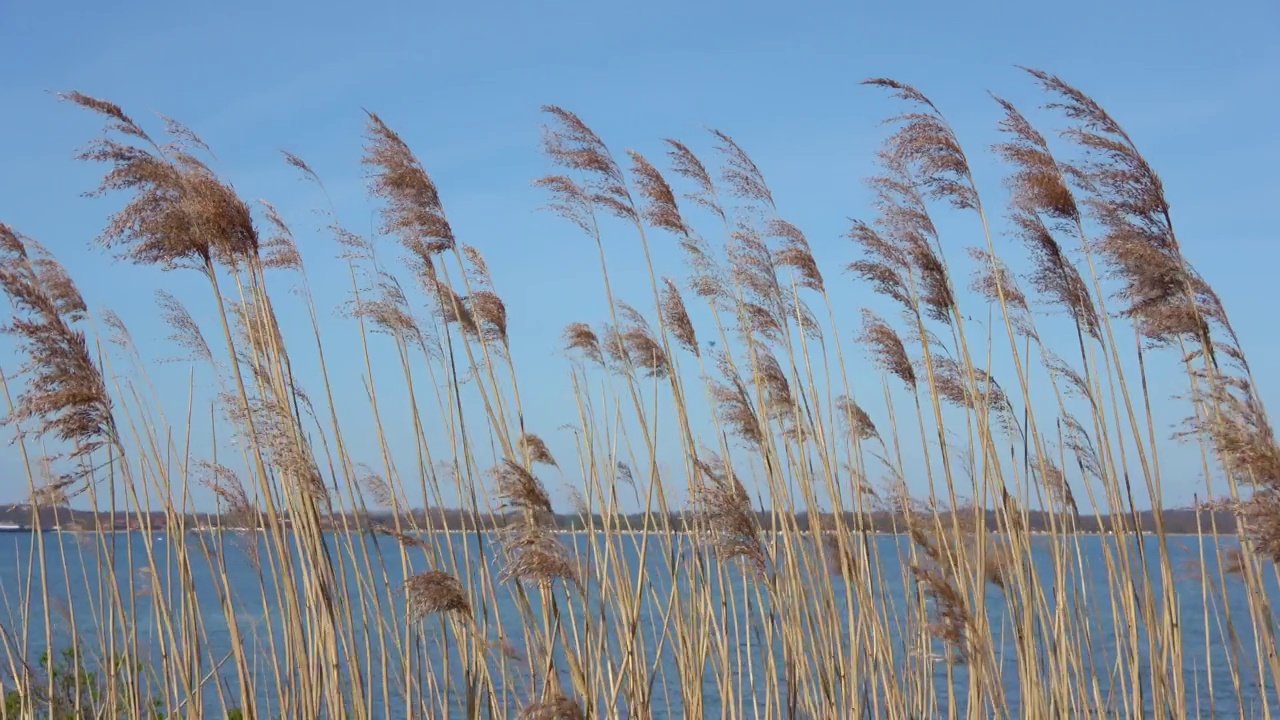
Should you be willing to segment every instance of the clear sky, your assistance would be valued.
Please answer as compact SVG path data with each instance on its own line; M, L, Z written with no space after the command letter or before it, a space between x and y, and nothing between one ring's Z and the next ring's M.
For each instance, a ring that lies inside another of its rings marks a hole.
M101 170L75 163L71 152L98 132L98 121L50 94L73 89L112 100L146 123L158 112L183 120L217 153L217 167L247 199L270 199L295 227L325 309L346 299L346 281L330 244L315 233L321 199L279 160L281 148L303 156L324 179L345 221L360 231L372 221L360 167L362 108L376 111L410 143L440 186L457 235L485 252L512 315L512 337L528 404L538 408L546 436L573 417L564 360L558 354L560 328L572 320L604 320L592 249L565 224L535 210L546 200L529 183L550 168L539 152L539 105L552 102L576 111L619 152L631 146L660 160L662 137L679 137L707 150L705 127L725 129L750 152L767 175L783 214L807 232L849 323L870 294L836 270L855 257L843 234L849 217L867 217L866 177L889 103L857 81L887 75L915 85L935 99L976 156L992 142L999 114L985 91L995 91L1029 108L1041 98L1014 65L1040 66L1087 90L1122 121L1164 178L1186 253L1223 296L1272 407L1280 401L1280 354L1274 294L1280 247L1268 218L1280 195L1275 168L1280 160L1280 5L1272 0L1136 2L798 3L457 3L135 2L103 3L6 0L0 4L0 219L49 246L67 265L92 306L118 310L148 357L172 355L154 308L154 288L165 287L194 304L204 302L193 276L128 268L90 244L119 200L85 200ZM628 238L613 256L621 296L644 303L648 276L628 271L636 249ZM25 494L16 448L0 446L0 465L10 477L0 488L0 501L18 501ZM170 364L155 375L162 394L185 398L187 369ZM343 357L341 382L355 408L364 402L356 357ZM1188 501L1196 478L1169 477L1172 501ZM658 250L660 268L678 273L680 255L671 242ZM998 194L1000 177L993 165L976 164L980 182ZM377 451L368 438L354 453L372 461ZM325 318L335 337L351 337L338 319ZM5 345L0 360L11 373L16 363Z

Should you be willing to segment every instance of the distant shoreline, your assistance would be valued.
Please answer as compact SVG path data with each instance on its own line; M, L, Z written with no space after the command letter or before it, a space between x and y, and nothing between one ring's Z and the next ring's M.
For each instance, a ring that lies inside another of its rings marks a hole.
M110 534L170 535L174 533L167 529L126 529L44 528L27 528L7 529L0 530L0 537L7 535L63 534L77 535ZM631 529L597 530L549 528L549 532L558 535L642 535L661 536L667 534L657 529L650 531ZM187 528L185 534L244 533L252 532L263 533L269 532L267 528L248 529L244 528ZM442 530L417 530L403 531L410 537L441 535L475 535L477 530L446 529ZM1202 533L1178 532L1166 532L1164 537L1234 537L1235 532L1223 532L1215 533L1207 531ZM378 533L375 528L352 529L333 528L322 531L327 534L351 534ZM909 533L872 530L867 535L891 537L904 537ZM1103 532L1082 530L1074 534L1084 536L1117 536L1115 532L1109 531ZM1030 531L1032 537L1054 536L1050 531ZM670 535L691 535L697 533L681 529L672 531ZM782 536L786 531L761 531L765 535ZM1156 531L1142 530L1137 533L1146 536L1159 536ZM502 528L479 530L486 535L498 532ZM813 530L796 530L797 535L813 535ZM1003 535L1008 534L992 531L991 535ZM1126 532L1118 535L1126 536L1134 533ZM1071 536L1065 533L1056 533L1061 536ZM294 532L288 527L287 532Z

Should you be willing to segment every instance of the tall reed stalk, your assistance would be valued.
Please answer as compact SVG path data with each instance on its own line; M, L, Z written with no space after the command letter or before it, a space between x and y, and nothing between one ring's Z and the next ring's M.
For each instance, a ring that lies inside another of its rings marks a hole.
M402 135L370 112L362 162L381 224L367 237L347 229L317 172L297 155L284 158L316 190L326 224L305 243L272 204L251 205L208 163L209 147L175 120L154 135L112 103L72 92L63 97L107 123L77 157L107 167L97 194L124 198L97 240L120 259L196 280L179 297L160 290L159 314L190 367L184 398L164 388L120 316L91 308L49 249L0 224L0 283L14 310L5 330L19 359L3 377L9 424L27 477L32 538L20 540L3 589L3 718L731 717L1272 717L1280 675L1273 607L1280 556L1280 453L1243 347L1217 294L1184 254L1160 179L1121 125L1090 97L1049 73L1027 71L1051 98L1042 115L1063 121L1051 135L1002 97L992 107L1005 186L980 189L960 137L925 93L892 79L867 81L905 103L868 174L873 214L852 221L840 276L823 268L802 226L777 199L762 168L728 133L712 131L705 157L683 140L665 140L667 170L634 149L619 155L573 111L547 106L543 151L553 170L534 182L553 213L586 236L547 251L588 254L599 267L598 304L562 321L568 383L564 408L532 407L513 323L546 326L538 310L505 302L496 279L517 277L499 252L466 242L446 214L444 193ZM1169 457L1173 439L1195 443L1207 502L1178 514L1164 500L1191 471ZM317 252L341 261L350 285L318 292L306 269ZM1175 393L1188 421L1174 438L1161 436L1161 409ZM635 274L647 288L634 300L618 278ZM338 376L343 351L354 356L359 378ZM320 321L336 305L345 320Z

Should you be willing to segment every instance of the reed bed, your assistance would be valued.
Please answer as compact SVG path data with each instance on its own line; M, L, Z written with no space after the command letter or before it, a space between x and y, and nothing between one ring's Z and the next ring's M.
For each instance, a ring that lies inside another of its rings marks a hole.
M546 175L533 181L579 243L570 251L598 255L598 304L562 324L569 425L528 427L513 323L547 323L505 303L483 251L455 233L432 175L394 128L370 112L363 146L369 196L381 219L377 237L358 234L325 199L323 234L302 244L274 207L241 199L195 132L170 119L149 130L111 102L71 92L62 99L102 120L104 131L77 156L104 169L98 193L119 201L97 243L120 260L171 272L204 297L195 310L162 292L157 307L191 369L191 395L177 418L120 316L89 308L61 263L34 239L0 224L0 281L14 311L5 329L23 365L5 369L8 422L26 467L34 522L78 503L136 523L144 533L38 531L4 588L3 717L481 718L1272 717L1280 671L1272 609L1280 547L1280 452L1226 308L1184 256L1160 179L1116 119L1085 94L1051 74L1027 71L1044 90L1046 129L997 97L1003 187L978 189L966 147L928 96L892 79L870 79L863 92L884 94L889 128L867 176L873 214L851 220L840 267L819 267L800 222L777 203L763 171L730 135L714 131L704 144L665 139L665 158L617 152L569 109L544 107ZM1179 539L1166 525L1162 484L1202 476L1196 535ZM1163 465L1168 420L1153 417L1152 400L1176 394L1186 417L1176 440L1199 447L1199 469ZM301 249L341 258L349 286L312 288ZM650 254L679 245L687 275L660 276ZM212 529L191 527L199 487L218 501ZM357 351L364 369L359 379L332 374L333 353ZM638 245L647 264L620 270L608 257L621 243ZM866 307L844 307L827 293L834 282L856 285ZM615 295L618 272L649 280L640 298ZM321 318L339 305L355 335L338 339ZM327 199L322 178L300 157L282 159ZM1186 385L1156 388L1147 374L1157 364ZM560 533L556 514L578 513L580 532ZM352 443L352 424L375 429L376 444ZM367 402L356 417L337 408L354 393ZM860 355L880 372L851 374ZM283 328L278 307L303 320Z

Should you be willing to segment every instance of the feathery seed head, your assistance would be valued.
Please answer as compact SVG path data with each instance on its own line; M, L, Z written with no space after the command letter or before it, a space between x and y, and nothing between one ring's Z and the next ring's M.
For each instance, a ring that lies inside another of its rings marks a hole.
M62 266L40 246L0 222L0 287L8 296L14 308L14 318L0 330L16 338L19 350L28 358L21 371L27 376L27 386L19 396L6 423L34 422L34 431L41 435L50 434L73 445L72 457L81 457L118 438L111 402L102 374L91 353L84 333L72 325L86 315L83 299Z
M697 188L695 192L685 195L686 199L710 211L722 220L726 220L726 213L719 203L714 182L711 175L703 163L684 143L668 138L666 142L670 149L667 154L672 164L673 172L693 182Z
M519 442L522 452L526 454L532 462L547 465L554 467L558 466L547 445L543 439L537 435L525 432L520 438Z
M384 232L398 236L404 245L417 244L433 255L453 248L455 243L453 231L445 216L437 187L404 140L374 113L368 113L367 138L362 164L370 169L370 193L385 203L381 212Z
M549 699L533 703L523 708L518 716L518 720L581 720L585 717L578 702L566 696L560 695Z
M1005 116L999 125L1000 130L1012 138L1006 142L995 145L995 150L1015 171L1007 182L1013 191L1015 204L1057 219L1076 221L1080 214L1074 195L1066 184L1065 175L1051 153L1045 139L1012 103L996 96L995 101L1004 109Z
M544 129L543 150L558 166L583 173L588 179L588 185L583 191L590 204L602 206L618 217L633 221L639 220L627 186L624 173L614 160L603 140L574 113L555 106L544 106L542 110L553 118L553 124Z
M839 396L836 401L836 406L851 433L861 440L867 440L880 437L878 431L868 413L855 401L845 396Z
M565 349L568 351L577 350L581 351L588 360L603 365L604 361L600 340L595 331L587 323L575 322L567 326L564 332Z
M684 349L697 356L699 352L696 332L688 313L685 304L675 283L670 278L663 278L664 286L662 292L662 311L664 320L674 336Z
M438 613L454 613L467 617L471 617L471 607L465 588L455 576L439 570L431 570L409 577L404 584L408 617L410 622L418 622L430 615Z
M802 231L794 225L782 219L772 219L769 224L769 231L772 236L782 239L782 246L775 254L775 264L780 267L790 267L798 274L800 285L819 293L824 291L823 277L817 263L812 254L809 244Z
M645 220L655 227L669 231L677 235L688 235L689 231L680 212L674 192L658 169L636 151L628 151L632 161L632 173L636 178L636 184L646 203L642 212Z
M1076 266L1068 257L1053 233L1035 213L1021 207L1016 209L1011 218L1021 239L1028 249L1034 268L1029 278L1033 287L1051 303L1065 308L1079 325L1083 332L1095 338L1100 337L1100 320L1089 288Z
M917 386L917 379L913 365L906 351L904 343L896 331L884 320L869 310L863 308L863 328L857 340L868 346L872 353L873 357L883 370L899 378L910 389L914 391Z
M581 588L581 574L568 549L543 527L539 525L522 522L506 529L503 538L503 547L507 557L507 563L500 575L502 581L514 580L533 583L546 587L558 579Z
M948 201L958 209L970 209L978 207L978 198L972 182L968 161L956 136L935 105L922 93L910 86L888 79L880 78L868 80L862 83L890 90L895 96L912 104L922 106L922 111L904 113L887 121L899 125L899 129L886 141L887 150L901 162L915 168L922 184L934 198Z
M552 511L550 499L544 486L535 476L519 464L510 460L506 460L492 471L497 483L499 496L511 506L530 511Z
M759 521L751 505L750 497L731 466L713 453L706 453L710 461L696 460L700 480L691 489L690 494L703 532L707 537L718 558L723 561L743 560L763 578L768 568L767 552L760 538Z
M716 148L724 159L725 165L722 171L722 178L726 184L737 197L753 202L760 202L773 209L774 202L771 192L759 168L746 152L728 135L718 130L711 130L717 141Z
M302 259L293 235L289 227L280 216L275 207L264 200L260 200L266 218L273 231L261 244L261 252L263 265L268 268L298 270L302 269Z

